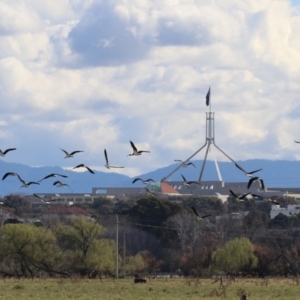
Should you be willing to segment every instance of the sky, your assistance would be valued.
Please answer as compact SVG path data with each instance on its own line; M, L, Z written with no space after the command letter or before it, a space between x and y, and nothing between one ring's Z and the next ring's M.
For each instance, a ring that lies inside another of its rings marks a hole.
M300 139L300 1L276 0L111 0L63 0L57 1L43 0L1 0L0 5L0 149L17 148L6 155L2 160L33 166L59 166L69 169L82 162L94 170L112 172L105 169L103 150L107 149L110 164L125 167L116 171L125 175L134 176L174 163L174 159L186 159L204 145L206 113L209 109L205 103L205 95L211 86L211 109L215 114L215 140L217 145L235 160L259 159L282 160L300 160L300 145L293 142ZM134 142L138 149L151 151L138 157L126 156L132 152L130 141ZM207 158L222 161L229 161L221 152L212 149ZM64 154L60 149L68 151L83 150L72 159L64 159ZM204 159L204 151L200 151L193 159Z

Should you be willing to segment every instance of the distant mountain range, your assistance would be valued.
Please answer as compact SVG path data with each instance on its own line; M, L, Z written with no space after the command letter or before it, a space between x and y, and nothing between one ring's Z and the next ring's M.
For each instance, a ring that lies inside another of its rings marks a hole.
M44 180L38 185L32 185L28 188L20 188L21 183L16 176L9 176L4 180L0 180L0 193L1 197L11 194L53 193L67 193L71 191L66 187L60 188L53 186L53 181L58 180L69 185L74 193L91 193L93 187L129 187L144 186L139 182L132 184L132 180L137 177L141 177L145 179L151 178L158 181L173 171L178 164L176 163L138 176L132 177L111 172L107 172L95 171L94 175L88 172L77 172L65 170L60 167L32 167L15 163L10 163L0 160L0 175L1 179L6 172L14 172L18 174L26 181L37 181L52 173L67 175L69 178L51 178ZM262 170L254 174L264 179L266 187L284 187L295 188L300 187L300 161L272 160L252 159L254 160L237 161L245 170L250 171L256 170L262 168ZM222 180L226 182L247 182L249 178L231 162L218 162L219 169L221 174ZM196 168L192 166L180 169L167 180L174 181L182 181L181 173L185 176L187 180L198 180L203 161L201 160L193 160ZM207 161L203 174L202 181L206 181L210 180L215 181L219 180L215 164L213 161Z

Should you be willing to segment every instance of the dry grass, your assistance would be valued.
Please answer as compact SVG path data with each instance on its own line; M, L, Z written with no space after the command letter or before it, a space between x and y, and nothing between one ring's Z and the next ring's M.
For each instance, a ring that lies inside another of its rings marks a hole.
M151 279L145 284L134 284L132 279L118 279L120 280L106 279L101 281L97 279L93 280L81 279L42 279L30 280L2 279L0 282L0 299L11 300L29 299L44 300L90 299L113 300L132 300L155 299L166 300L187 299L191 300L202 299L207 299L209 300L226 298L232 300L241 298L241 295L246 294L250 300L267 299L293 300L299 299L299 281L294 279L240 279L234 282L229 282L224 279L222 284L218 281L216 282L210 279Z

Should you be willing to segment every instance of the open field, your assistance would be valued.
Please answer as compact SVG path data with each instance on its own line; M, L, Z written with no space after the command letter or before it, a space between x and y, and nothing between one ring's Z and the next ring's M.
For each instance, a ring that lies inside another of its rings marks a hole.
M273 299L288 300L299 299L300 295L300 281L289 279L240 279L235 282L229 283L225 280L222 286L219 282L215 282L211 279L171 279L151 279L145 284L134 284L132 279L120 279L116 280L110 279L101 280L97 279L92 280L82 279L36 279L32 280L2 279L0 282L0 299L13 300L35 299L38 300L80 299L123 300L127 299L130 300L157 299L161 300L188 299L219 299L224 298L224 290L228 299L240 299L242 292L246 293L249 299L253 300L257 299Z

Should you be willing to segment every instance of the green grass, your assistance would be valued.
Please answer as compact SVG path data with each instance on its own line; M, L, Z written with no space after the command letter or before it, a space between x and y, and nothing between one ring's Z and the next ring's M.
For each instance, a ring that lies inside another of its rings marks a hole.
M242 292L246 293L249 300L262 299L272 299L287 300L300 299L300 283L291 279L240 279L227 285L226 279L222 288L221 284L210 279L151 279L145 284L134 284L132 279L121 279L117 280L109 279L105 279L101 281L98 279L91 280L83 279L36 279L32 280L0 279L0 299L11 300L29 299L34 300L51 300L84 299L89 300L93 299L110 300L142 300L146 299L153 300L166 300L187 299L191 300L206 299L210 300L217 299L224 299L224 291L225 289L226 298L232 300L236 299L239 300Z

